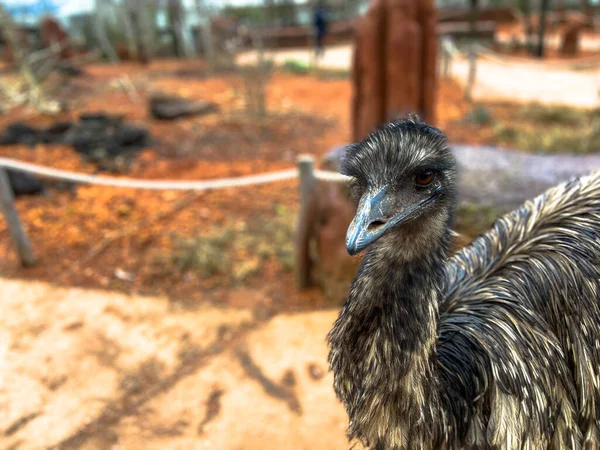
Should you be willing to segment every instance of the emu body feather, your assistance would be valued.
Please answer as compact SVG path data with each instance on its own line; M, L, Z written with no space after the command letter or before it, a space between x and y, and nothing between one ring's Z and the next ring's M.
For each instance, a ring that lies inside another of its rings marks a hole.
M415 171L438 166L440 198L403 224L390 230L367 249L343 309L328 336L335 391L346 407L350 420L348 435L378 450L430 449L600 449L600 171L557 186L496 221L491 229L457 254L449 256L450 231L455 207L455 173L445 138L438 130L410 118L384 127L349 150L342 171L354 177L358 200L373 188L385 185L396 199L418 194L409 186Z

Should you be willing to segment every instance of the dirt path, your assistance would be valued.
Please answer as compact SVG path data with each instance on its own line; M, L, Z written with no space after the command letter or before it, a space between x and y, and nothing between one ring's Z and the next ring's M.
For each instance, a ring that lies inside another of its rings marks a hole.
M351 65L353 47L350 45L335 46L327 47L326 51L322 58L318 62L320 67L329 69L346 70L350 69ZM281 65L289 60L301 61L305 64L312 64L313 60L313 53L310 49L302 48L296 49L285 49L265 52L265 57L272 59L277 65ZM257 56L255 52L251 51L239 55L238 62L244 64L254 62Z
M546 104L562 104L590 108L600 106L600 70L572 71L550 65L546 66L537 63L527 64L505 64L481 59L478 64L477 79L474 95L475 100L504 100L530 102L534 101ZM352 58L352 45L329 47L319 64L322 68L337 69L350 69ZM297 60L309 64L312 57L309 49L291 49L267 52L267 56L274 59L277 64L282 64L288 60ZM454 60L451 67L451 76L464 85L468 74L468 62L460 57ZM252 52L241 55L240 62L250 62L255 56Z
M178 307L165 298L127 296L97 291L57 288L43 283L10 281L1 279L0 300L4 308L0 322L0 449L187 449L191 448L240 449L342 449L348 446L345 437L346 415L333 395L331 374L327 374L325 335L336 315L334 311L279 316L272 318L253 310L199 306L189 310ZM262 292L240 291L237 295L260 296Z
M579 107L592 108L600 106L600 70L574 71L525 63L507 64L480 59L477 66L477 79L473 94L475 100L504 100L530 102L536 102L546 104L562 104ZM451 75L463 85L467 81L469 66L465 58L458 58L452 62Z

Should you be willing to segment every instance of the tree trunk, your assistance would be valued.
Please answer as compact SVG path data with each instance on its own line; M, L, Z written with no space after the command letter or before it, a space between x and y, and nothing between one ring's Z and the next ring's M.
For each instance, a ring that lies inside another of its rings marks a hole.
M274 0L264 0L264 18L265 22L268 26L272 26L274 24L275 20L275 15L274 6L275 8Z
M561 25L565 23L567 18L566 12L565 0L556 0L556 2L555 11L557 15L557 19L554 24L561 24Z
M581 8L583 13L587 15L587 14L593 10L590 0L581 0Z
M148 21L148 16L155 18L154 4L143 0L126 0L123 4L125 15L131 29L133 53L142 64L146 64L150 61L151 47L151 42L154 35L154 31Z
M546 26L547 13L549 8L550 0L541 0L540 7L538 37L538 41L536 51L536 56L539 58L543 58L544 54Z
M137 39L136 32L134 29L130 7L127 3L123 3L113 6L117 8L119 18L122 23L124 27L124 32L127 42L127 47L128 51L131 56L131 59L135 60L139 57L138 52L138 47L136 44Z
M185 45L182 27L182 6L180 0L168 0L168 10L169 26L173 44L173 51L177 57L182 57L186 56Z
M472 101L472 93L476 78L476 72L477 60L475 46L476 48L476 38L478 15L478 0L470 0L470 39L471 39L469 51L469 69L468 78L465 90L465 100L469 102Z
M203 49L204 56L208 64L208 69L211 73L215 68L215 55L211 27L211 16L207 6L203 0L195 0L195 4L198 16L205 19L204 25L199 25L197 40L198 40L197 46Z
M94 33L103 53L111 62L115 63L120 61L119 57L117 53L111 43L106 32L106 30L103 18L102 19L101 6L102 0L96 0L95 4L94 25Z
M525 46L527 50L531 52L533 47L532 45L533 37L533 28L531 20L531 7L530 0L521 0L520 4L523 17L523 22L525 34Z
M591 28L593 28L594 24L594 9L589 0L582 0L582 11L584 14L586 18L586 24Z

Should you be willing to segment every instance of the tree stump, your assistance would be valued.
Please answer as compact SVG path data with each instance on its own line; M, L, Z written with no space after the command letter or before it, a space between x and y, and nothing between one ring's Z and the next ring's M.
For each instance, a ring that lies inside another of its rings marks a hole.
M560 54L564 56L575 56L579 54L580 36L584 24L573 22L566 26L561 41L560 50Z
M352 77L353 85L352 115L353 137L355 141L363 138L380 125L401 116L415 112L431 124L436 120L434 114L436 83L437 39L435 6L433 0L372 0L368 13L357 25Z

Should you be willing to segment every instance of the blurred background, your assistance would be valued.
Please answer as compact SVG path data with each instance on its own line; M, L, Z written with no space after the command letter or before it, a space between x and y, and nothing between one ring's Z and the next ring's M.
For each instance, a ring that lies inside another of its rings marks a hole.
M0 449L346 449L346 415L333 393L325 337L337 315L360 259L347 256L344 244L346 229L355 212L338 166L346 145L360 139L385 122L414 111L447 134L460 169L456 250L468 243L503 213L557 183L600 166L600 3L592 0L231 0L3 0L0 5L0 233Z

